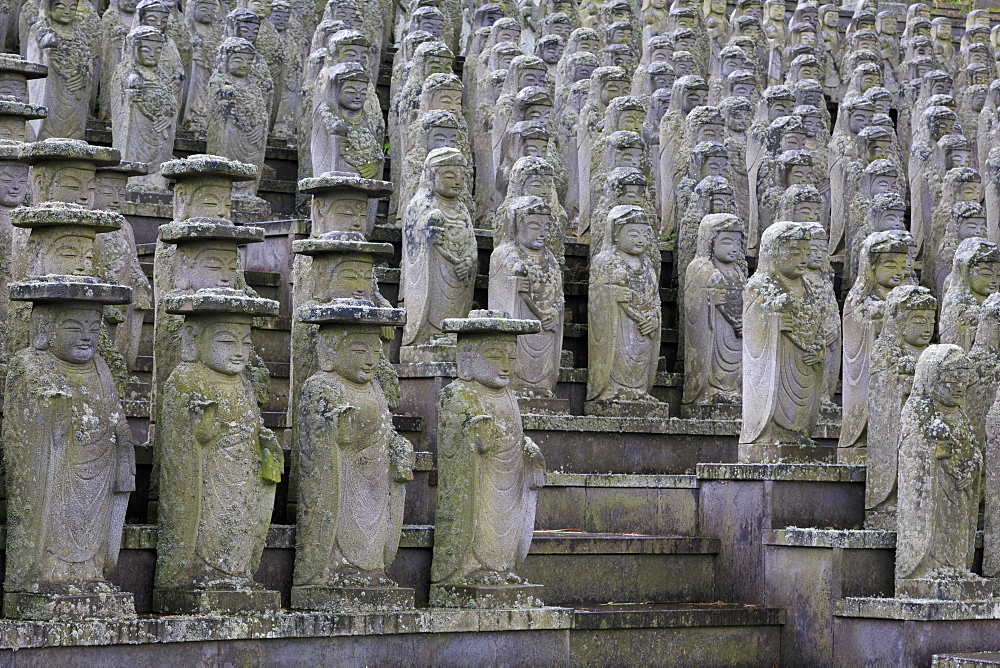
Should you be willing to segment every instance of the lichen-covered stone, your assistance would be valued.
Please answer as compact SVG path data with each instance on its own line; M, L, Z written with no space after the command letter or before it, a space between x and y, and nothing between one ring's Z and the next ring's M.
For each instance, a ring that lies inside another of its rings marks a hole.
M981 238L970 238L961 242L955 254L949 287L942 299L939 329L939 340L943 343L957 344L967 351L971 349L978 324L981 305L1000 286L1000 250L996 245Z

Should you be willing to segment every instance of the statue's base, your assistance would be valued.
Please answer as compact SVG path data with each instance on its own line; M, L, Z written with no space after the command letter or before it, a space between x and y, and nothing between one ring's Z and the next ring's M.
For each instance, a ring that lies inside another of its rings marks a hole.
M693 404L682 404L680 413L682 418L688 419L707 420L725 420L729 421L740 420L742 416L742 404L736 403L720 403L716 404L699 405Z
M46 594L27 592L7 592L3 598L3 617L11 619L42 621L76 621L86 619L116 619L137 617L133 593L122 592L91 594Z
M524 414L557 415L568 415L570 412L570 404L569 400L556 397L525 397L519 396L517 399L520 412Z
M455 363L456 359L457 346L448 344L429 344L423 345L404 346L400 348L400 363L408 363L449 362Z
M152 603L153 610L161 614L251 614L261 612L278 612L281 608L280 592L265 590L220 590L198 589L172 589L154 588Z
M938 578L896 578L895 583L895 598L916 599L927 599L948 601L975 600L987 599L992 597L994 588L992 580L974 576L969 578L956 578L952 579Z
M845 447L837 449L837 463L850 465L861 464L865 464L867 456L867 446L860 447Z
M415 608L414 590L410 588L396 587L333 587L311 586L292 586L291 591L291 609L337 612L387 612L403 610L411 610Z
M818 445L812 441L806 444L786 443L757 443L753 444L739 443L738 448L739 463L832 463L836 461L836 447Z
M429 602L431 606L455 608L488 608L499 609L544 607L541 597L545 589L542 585L529 584L513 585L473 585L431 584Z
M617 400L595 400L584 402L584 414L588 416L627 418L631 417L646 418L658 418L665 419L669 418L669 404L662 402L648 402Z
M864 528L867 530L876 530L895 531L897 526L896 519L896 509L894 507L871 511L866 510L865 515Z

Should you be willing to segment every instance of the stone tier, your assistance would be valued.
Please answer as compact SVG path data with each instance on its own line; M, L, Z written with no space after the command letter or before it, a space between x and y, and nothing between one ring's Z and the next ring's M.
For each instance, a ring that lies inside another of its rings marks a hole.
M947 654L935 655L932 662L932 668L976 668L994 666L1000 666L1000 652L975 652L973 653Z

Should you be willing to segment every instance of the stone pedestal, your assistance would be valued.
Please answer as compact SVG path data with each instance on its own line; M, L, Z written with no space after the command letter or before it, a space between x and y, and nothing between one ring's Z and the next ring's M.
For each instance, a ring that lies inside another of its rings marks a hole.
M187 614L202 615L207 614L236 615L277 612L281 609L280 592L265 590L245 590L175 589L153 588L153 607L159 614L170 615Z
M739 443L739 461L749 464L761 464L798 463L807 464L828 462L832 464L837 460L836 448L815 443L808 445L778 444L751 444Z
M505 609L512 608L538 608L543 607L542 597L544 592L544 586L535 584L513 585L469 585L431 584L429 605L444 607L479 608Z
M454 363L456 359L456 348L453 342L450 344L439 343L435 344L402 346L400 350L400 362L403 363L419 364L424 363Z
M864 518L864 467L828 464L698 464L697 470L700 486L699 511L699 530L702 535L721 538L720 552L716 562L717 599L732 602L763 604L765 600L765 539L771 530L797 526L818 526L847 529L860 527Z
M115 591L106 593L81 594L48 594L25 592L12 592L4 594L3 603L3 613L5 617L25 620L44 621L77 621L85 619L119 619L136 617L134 597L132 593Z
M669 404L663 403L624 401L598 401L586 401L584 405L584 414L589 416L612 417L628 417L659 418L664 419L669 418Z
M518 405L519 409L522 414L560 415L568 415L570 412L570 403L569 399L554 397L524 397L518 396Z
M707 405L682 404L680 411L681 418L703 420L718 420L735 421L741 419L742 411L742 404L720 404Z
M292 609L317 610L336 612L385 612L414 609L414 589L402 587L339 587L293 586L291 590L291 605Z
M952 578L948 579L938 578L906 578L896 580L896 596L901 598L928 599L947 601L957 601L992 598L993 592L993 584L992 580L974 576L969 578Z

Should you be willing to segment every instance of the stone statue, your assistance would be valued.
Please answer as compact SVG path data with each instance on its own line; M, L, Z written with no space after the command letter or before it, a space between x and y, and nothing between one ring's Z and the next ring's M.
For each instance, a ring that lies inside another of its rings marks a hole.
M592 258L588 307L588 335L589 367L586 410L591 414L614 414L619 411L633 411L629 415L665 415L664 406L649 394L654 382L659 360L661 321L659 290L659 254L647 214L641 207L622 205L611 210L605 229L608 237L603 250Z
M92 60L92 40L82 29L78 21L78 0L42 0L42 12L26 36L28 60L48 66L48 76L29 81L29 98L32 103L46 107L49 113L45 118L31 121L31 125L38 141L53 137L83 140L94 81L94 64Z
M970 201L959 201L952 205L947 227L938 247L935 281L935 293L941 295L947 291L948 283L956 250L959 244L966 239L977 237L986 238L986 212L978 202Z
M800 221L810 233L810 251L807 263L807 271L804 278L822 305L825 316L824 325L827 337L826 342L826 353L825 376L821 398L821 407L830 410L836 410L833 398L837 391L840 378L840 365L842 353L842 323L839 305L834 287L834 273L830 263L828 248L829 244L829 233L821 223L813 221Z
M538 447L523 433L520 413L508 377L516 356L516 336L539 332L538 322L512 319L497 311L472 311L467 319L448 319L443 322L444 331L458 335L458 378L441 392L438 426L438 495L430 599L431 605L449 607L539 607L542 587L528 584L516 574L529 549L533 531L537 491L544 483L544 460Z
M132 30L125 39L122 62L118 65L111 81L112 146L121 152L123 160L147 164L146 175L133 177L132 182L140 188L167 194L166 181L159 172L159 165L172 158L178 118L178 109L171 82L159 67L160 54L165 40L163 33L153 27L141 26Z
M869 378L872 351L881 330L887 296L890 290L904 284L908 276L907 248L903 241L893 236L891 232L877 232L868 236L861 246L857 281L852 287L845 301L843 321L843 415L839 441L838 462L853 463L861 461L867 445Z
M354 172L365 178L382 178L384 155L381 140L365 112L365 102L367 97L369 78L359 63L342 63L320 73L325 79L315 88L311 146L312 173L317 176L330 172Z
M976 343L970 352L973 381L970 390L967 413L972 420L974 439L985 432L985 440L976 440L975 443L985 443L984 452L985 465L984 478L985 493L983 551L983 576L994 579L1000 576L1000 508L996 493L1000 477L1000 403L996 400L997 374L996 360L997 356L998 309L1000 298L993 294L983 305ZM981 412L984 404L988 406L988 412L984 419Z
M162 32L165 38L159 56L158 67L162 76L171 82L172 89L176 99L175 103L178 109L182 105L185 74L185 58L191 54L189 50L182 55L181 45L174 38L180 36L173 21L171 3L161 0L140 0L136 7L133 28L147 26Z
M1000 294L994 293L984 301L981 307L974 343L968 354L972 371L968 392L967 409L968 416L973 426L975 442L985 444L987 416L994 402L1000 382Z
M741 403L742 377L742 338L743 292L747 278L747 271L743 248L744 229L742 221L736 216L729 214L709 214L702 219L698 232L696 256L687 267L684 291L684 342L685 378L683 403L689 407L708 407L720 404L737 405Z
M413 589L400 589L385 575L397 552L402 524L406 482L412 479L413 450L409 442L394 431L386 399L376 377L381 353L380 327L400 325L406 316L401 310L378 308L370 301L347 299L325 306L300 308L299 319L320 324L317 345L319 369L304 383L297 409L298 435L298 489L297 534L292 607L302 609L337 610L387 610L413 607Z
M103 304L129 302L127 287L95 283L29 283L12 286L17 299L33 299L31 345L11 359L7 378L3 438L8 514L4 616L12 619L61 620L136 616L133 598L107 581L116 566L129 495L135 488L135 459L132 440L112 374L97 351ZM52 300L51 288L62 293L62 301Z
M940 342L958 345L964 350L970 350L973 344L981 306L988 296L996 292L1000 283L1000 250L997 245L980 238L969 238L960 243L954 257L949 287L942 299L939 329Z
M24 230L16 230L11 225L11 214L14 209L24 204L28 191L28 166L15 160L0 161L0 254L0 318L0 349L4 370L10 353L15 353L7 345L7 331L8 315L10 306L8 284L22 278L14 273L15 256L14 238L23 234ZM16 156L16 150L11 152Z
M246 296L244 292L222 288L205 295L169 295L159 302L171 314L185 316L181 334L181 360L162 387L162 404L157 424L159 456L159 522L157 558L152 608L163 614L219 612L237 613L277 611L281 597L253 581L270 523L275 491L284 469L283 452L275 434L264 426L254 390L244 373L251 356L252 317L277 314L277 302Z
M516 353L511 372L510 388L517 394L545 398L553 398L559 371L562 348L564 307L561 264L547 247L548 236L558 233L558 225L549 206L540 196L517 197L503 212L505 230L501 237L504 241L496 246L491 256L488 294L491 310L504 311L519 319L538 319L542 330L535 334L527 334L517 339Z
M190 68L186 82L185 99L182 125L186 130L203 131L207 128L207 111L209 96L209 84L217 51L222 39L223 32L219 12L220 0L196 0L185 4L185 19L192 42L192 51Z
M470 214L462 199L467 163L460 151L450 148L440 148L430 152L427 157L420 187L405 211L403 223L403 255L402 268L403 296L408 313L408 317L402 340L401 360L405 362L426 361L451 361L447 359L432 360L427 357L453 358L454 351L452 338L444 335L440 325L445 318L464 317L471 307L477 266L477 248Z
M103 51L101 58L99 103L98 107L100 120L109 120L111 105L110 90L111 78L117 66L121 61L125 39L135 22L137 0L115 0L104 13L101 20L101 43Z
M897 476L901 414L912 388L917 361L930 342L934 332L937 301L926 287L906 285L892 289L886 298L881 332L871 353L868 407L867 456L865 461L868 470L865 493L866 518L864 527L872 529L896 530Z
M783 221L770 226L762 236L757 271L748 281L744 296L743 323L743 419L740 440L740 461L771 462L785 460L807 461L813 458L811 433L817 421L825 381L826 347L825 314L812 306L820 296L812 294L812 286L802 278L807 271L811 235L802 224Z
M975 547L975 535L983 472L983 454L975 440L965 410L965 394L970 378L969 360L957 345L929 345L917 361L911 393L902 411L898 461L897 545L896 549L895 586L897 598L961 600L990 597L991 584L971 572Z
M223 156L235 161L263 166L267 137L270 96L270 88L251 75L257 53L252 43L242 38L229 37L220 45L215 62L215 69L210 81L210 103L208 113L206 146L208 153ZM234 196L251 197L255 195L260 178L260 169L254 180L236 184Z

